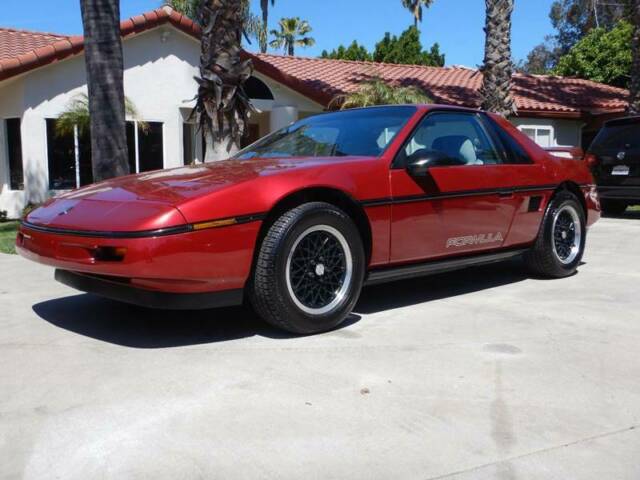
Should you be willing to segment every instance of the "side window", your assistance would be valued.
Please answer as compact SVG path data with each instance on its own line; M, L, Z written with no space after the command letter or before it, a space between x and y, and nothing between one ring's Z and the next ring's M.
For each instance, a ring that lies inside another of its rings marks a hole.
M452 165L494 165L503 163L503 159L490 136L476 115L471 113L445 112L428 114L414 132L400 153L399 164L403 165L412 159L426 154L431 151L436 151L450 159Z

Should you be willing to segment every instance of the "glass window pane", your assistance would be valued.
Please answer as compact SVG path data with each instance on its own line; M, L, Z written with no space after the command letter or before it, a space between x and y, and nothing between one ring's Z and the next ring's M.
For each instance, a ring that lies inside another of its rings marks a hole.
M130 173L137 173L136 166L136 155L135 132L135 123L127 120L126 125L126 135L128 151L128 160Z
M525 135L531 139L531 140L536 141L536 129L534 128L522 128L521 130Z
M10 186L11 190L24 190L24 182L22 158L21 133L20 127L21 125L20 119L16 118L17 119L6 119L6 128L9 162Z
M91 154L91 138L88 130L79 134L80 174L80 185L83 186L93 183L92 161Z
M72 133L61 135L57 133L55 127L56 123L56 119L46 119L47 131L48 164L49 178L49 188L52 190L64 190L76 188L75 163L75 154L74 137Z
M147 122L144 129L139 126L138 131L139 164L140 172L145 172L155 170L162 169L164 164L163 159L163 123L157 122Z
M502 160L493 142L477 119L474 115L458 113L436 113L427 116L422 122L405 148L404 153L406 157L425 154L434 151L444 154L452 160L451 165L484 165L501 163Z
M357 109L323 114L306 118L264 138L251 147L239 152L238 158L247 159L257 157L267 158L272 157L311 156L319 157L360 156L379 156L393 139L395 134L416 113L416 108L411 106L389 106L376 108L375 112Z
M551 147L551 130L549 129L537 129L537 143L542 147Z

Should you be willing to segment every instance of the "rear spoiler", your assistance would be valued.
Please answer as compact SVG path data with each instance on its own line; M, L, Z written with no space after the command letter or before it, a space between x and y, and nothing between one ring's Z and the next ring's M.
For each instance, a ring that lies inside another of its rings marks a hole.
M549 147L544 149L546 151L552 155L556 157L577 160L583 160L584 156L584 151L579 147Z

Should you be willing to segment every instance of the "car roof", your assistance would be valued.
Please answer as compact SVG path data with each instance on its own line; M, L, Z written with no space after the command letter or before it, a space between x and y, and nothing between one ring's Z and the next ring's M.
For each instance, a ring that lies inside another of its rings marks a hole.
M640 116L628 116L607 121L604 125L605 127L618 126L640 123Z

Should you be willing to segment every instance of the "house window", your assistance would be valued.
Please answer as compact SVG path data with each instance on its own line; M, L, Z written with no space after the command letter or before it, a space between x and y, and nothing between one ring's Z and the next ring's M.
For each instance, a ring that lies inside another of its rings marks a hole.
M164 167L163 148L163 122L147 122L141 123L137 121L128 121L126 126L129 157L129 165L131 173L138 173L161 169Z
M519 130L540 146L544 148L551 147L553 146L553 127L549 126L530 126L520 126Z
M6 129L9 165L10 189L13 190L24 190L24 180L22 158L21 133L21 122L19 118L12 118L5 121Z
M91 157L91 143L89 133L81 133L77 127L73 132L60 132L56 130L57 119L46 119L49 181L49 190L68 190L91 184L93 180Z

